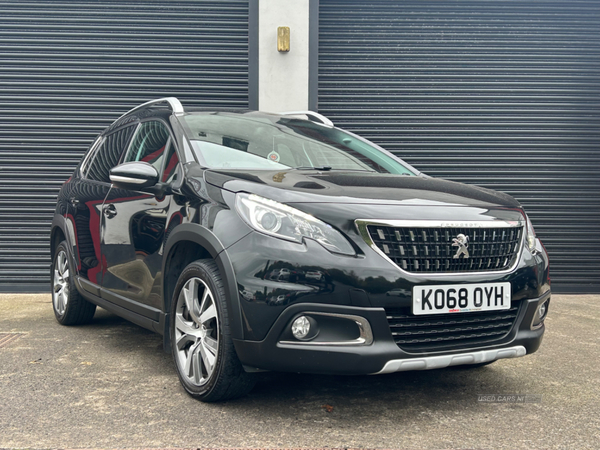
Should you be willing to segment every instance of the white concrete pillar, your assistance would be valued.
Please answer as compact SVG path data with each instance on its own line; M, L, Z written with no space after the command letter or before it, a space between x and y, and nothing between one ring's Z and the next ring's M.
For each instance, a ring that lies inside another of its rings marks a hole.
M259 0L258 21L258 109L267 112L276 112L308 110L309 100L309 0ZM290 27L290 51L286 53L277 51L277 29L280 25Z

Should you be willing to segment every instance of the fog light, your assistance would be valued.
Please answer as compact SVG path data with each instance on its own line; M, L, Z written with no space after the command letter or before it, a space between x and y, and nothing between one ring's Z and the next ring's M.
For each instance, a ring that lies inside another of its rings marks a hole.
M545 302L539 307L538 312L538 320L543 320L546 314L547 308L547 302Z
M551 300L547 300L540 305L539 305L534 316L534 318L532 322L532 329L535 329L541 327L544 320L547 315L549 306L549 301Z
M299 316L292 324L292 333L295 338L301 340L307 337L310 331L311 326L310 322L306 316Z

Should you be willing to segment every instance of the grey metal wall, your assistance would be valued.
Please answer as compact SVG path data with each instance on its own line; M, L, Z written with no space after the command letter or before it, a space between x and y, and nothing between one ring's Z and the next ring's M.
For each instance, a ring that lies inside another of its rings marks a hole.
M80 1L66 0L0 1L0 291L36 291L49 289L49 232L56 194L94 137L123 112L147 100L167 96L178 96L185 106L248 108L248 1L156 0L117 1L111 0Z
M563 0L550 1L492 0L424 0L382 1L320 0L319 67L319 110L338 125L359 133L391 150L429 175L480 185L510 193L522 202L549 253L554 290L565 292L600 292L600 1Z

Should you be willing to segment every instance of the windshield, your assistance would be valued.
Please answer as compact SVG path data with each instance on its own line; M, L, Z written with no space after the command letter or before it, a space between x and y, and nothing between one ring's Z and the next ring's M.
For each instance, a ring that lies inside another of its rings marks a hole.
M193 152L198 163L205 167L219 169L262 169L269 170L312 169L358 171L414 175L414 171L388 152L359 137L336 128L329 127L292 117L283 117L259 113L235 114L218 112L190 114L183 117L185 131L192 145Z

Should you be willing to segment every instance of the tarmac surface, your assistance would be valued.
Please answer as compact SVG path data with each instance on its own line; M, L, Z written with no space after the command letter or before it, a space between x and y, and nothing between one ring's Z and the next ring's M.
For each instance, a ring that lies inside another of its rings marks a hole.
M171 357L163 352L161 337L100 309L91 325L76 327L61 327L53 317L50 295L0 295L0 448L274 448L501 449L600 449L600 295L553 295L543 344L537 353L521 358L500 361L479 369L453 368L375 376L348 377L266 373L254 390L245 398L218 404L203 404L189 397L180 386ZM479 401L482 394L494 395L484 401Z

